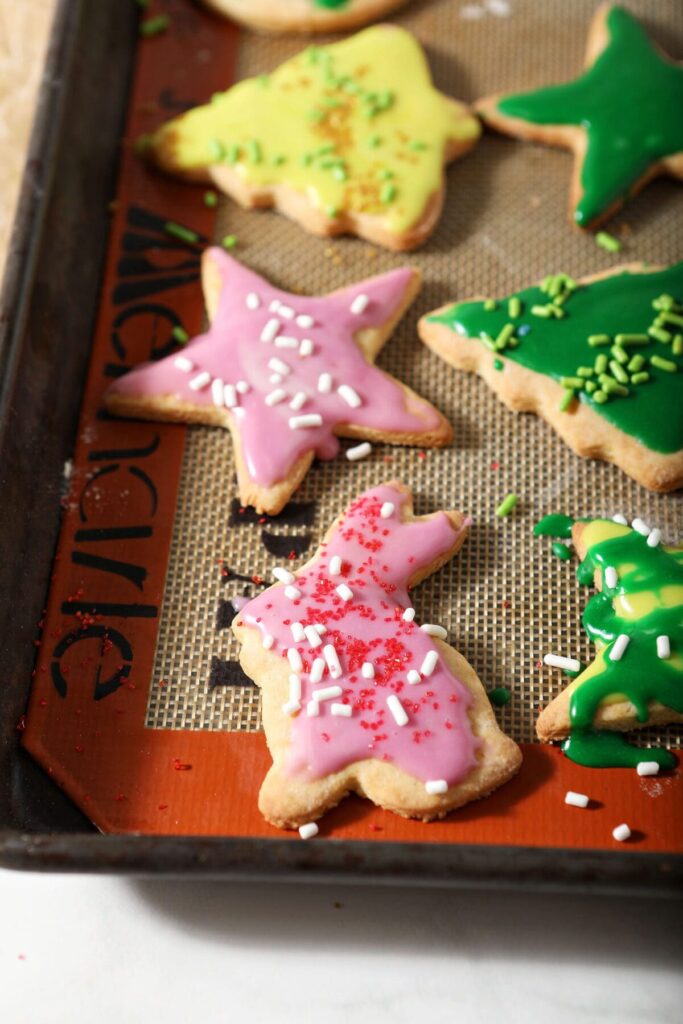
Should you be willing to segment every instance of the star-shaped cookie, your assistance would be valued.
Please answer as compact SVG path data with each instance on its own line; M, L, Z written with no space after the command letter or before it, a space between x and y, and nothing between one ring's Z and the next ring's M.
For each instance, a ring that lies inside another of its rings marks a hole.
M423 241L436 225L445 194L443 165L471 148L481 133L479 123L464 105L435 90L424 53L412 34L398 27L381 24L330 46L309 48L266 75L243 81L161 127L152 137L148 152L159 167L172 174L214 183L244 207L273 206L318 236L353 233L394 250L409 250Z
M458 551L467 536L468 520L456 510L414 517L410 490L396 481L363 492L334 522L314 558L294 574L282 569L274 571L278 582L248 603L239 613L232 627L242 646L239 660L247 673L262 688L264 728L273 763L260 791L259 807L266 818L279 827L298 827L320 816L352 791L402 815L429 820L485 795L512 777L522 761L518 746L500 730L482 684L467 661L446 642L447 631L437 624L418 624L408 590L438 569Z
M589 34L585 72L572 82L517 94L499 94L480 101L475 106L487 124L510 135L572 149L575 154L575 166L570 195L570 218L579 228L593 229L608 218L653 178L663 173L683 179L683 68L667 57L650 41L641 25L629 12L620 7L605 3L597 9Z
M304 33L309 32L337 32L356 28L383 17L405 4L409 0L202 0L207 6L252 28L263 31Z
M443 446L452 439L451 426L435 408L403 384L374 365L374 360L419 289L421 275L413 268L400 268L318 298L295 295L282 291L216 247L203 253L202 276L210 328L178 353L139 367L114 382L103 396L106 407L115 414L137 418L209 424L229 428L233 437L241 501L269 514L280 512L316 457L329 460L339 452L337 436L408 445Z

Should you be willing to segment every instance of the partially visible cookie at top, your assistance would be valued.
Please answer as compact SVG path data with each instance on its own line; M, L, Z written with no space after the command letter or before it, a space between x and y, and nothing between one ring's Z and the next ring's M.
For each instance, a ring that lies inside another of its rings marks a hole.
M418 624L409 589L443 566L460 548L467 535L468 520L457 510L415 517L410 489L394 480L360 494L331 526L313 559L295 572L276 570L277 583L243 606L232 626L241 646L240 661L247 674L262 688L264 730L273 762L260 791L259 806L266 819L278 827L293 828L313 821L353 791L402 816L431 820L485 795L512 778L523 758L516 744L500 730L486 693L472 666L446 641L447 631L437 624Z
M357 28L387 15L405 5L410 0L203 0L205 5L250 27L261 31L298 33L311 32L333 32Z
M477 372L512 410L539 413L577 454L613 462L639 483L655 491L671 491L683 485L683 262L659 270L639 264L618 267L606 274L577 281L564 274L549 275L543 282L501 299L470 299L447 305L420 319L419 334L427 345L455 368Z
M149 140L148 156L164 171L192 180L210 181L244 207L274 207L314 234L325 236L352 233L393 250L410 250L420 244L436 226L445 197L444 165L469 150L480 136L480 124L465 105L439 92L433 85L427 60L416 38L397 26L379 25L327 47L309 47L268 74L242 81L162 126Z
M486 124L509 135L574 150L575 166L570 192L570 220L581 229L595 229L655 177L664 174L683 179L683 67L664 54L649 38L638 20L624 8L607 3L597 9L589 32L585 71L576 79L566 83L514 94L495 94L474 105Z
M140 366L113 382L103 397L108 411L126 417L215 425L229 430L233 438L241 503L270 514L280 512L317 457L330 460L339 452L339 437L399 444L440 447L449 443L453 433L447 420L428 402L373 363L420 287L420 272L410 267L399 268L320 297L291 294L279 289L216 247L205 252L202 262L202 277L210 327L181 351Z

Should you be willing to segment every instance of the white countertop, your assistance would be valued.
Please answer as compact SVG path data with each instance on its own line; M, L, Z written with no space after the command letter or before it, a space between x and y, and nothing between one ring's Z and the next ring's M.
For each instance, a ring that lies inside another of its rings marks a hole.
M626 899L332 887L254 886L204 882L131 881L106 878L28 875L0 871L0 1017L4 1024L224 1024L286 1024L290 1022L325 1024L447 1024L531 1024L546 1020L551 1024L681 1024L683 1001L683 904Z

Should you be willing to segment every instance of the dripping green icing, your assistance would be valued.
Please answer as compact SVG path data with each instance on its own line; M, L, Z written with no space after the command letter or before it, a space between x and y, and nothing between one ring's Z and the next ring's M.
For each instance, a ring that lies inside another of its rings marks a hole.
M639 723L648 722L650 703L656 702L683 714L683 548L647 545L647 537L632 529L609 520L582 520L585 524L584 543L589 542L585 556L576 572L580 584L590 585L598 572L603 588L589 600L582 617L583 627L598 649L595 659L572 683L570 702L570 736L563 746L566 755L580 764L598 767L633 767L641 760L656 760L662 767L671 768L676 760L668 751L646 750L631 746L624 737L611 731L593 729L594 718L603 702L627 700L633 705ZM552 535L554 527L566 534L568 516L546 516L534 530L541 535ZM629 636L629 643L620 660L612 661L609 655L616 639L621 633ZM669 636L670 657L662 660L657 653L657 636ZM604 577L607 567L615 568L617 575L616 587L608 587Z
M545 536L567 538L571 537L572 529L574 522L573 518L562 514L549 514L544 517L534 526L533 533L537 536Z
M571 550L565 545L560 542L556 542L552 544L552 552L560 561L567 561L571 559Z
M548 295L538 285L513 294L522 301L524 313L516 329L518 345L505 350L506 358L559 381L575 376L577 366L592 365L599 350L588 345L588 336L603 334L612 339L618 334L647 334L655 313L651 304L664 292L683 300L683 261L663 270L637 273L626 271L576 287L563 308L566 315L561 319L536 317L530 312L532 308L547 305ZM617 396L602 404L586 391L580 391L577 397L610 423L655 452L670 453L683 449L683 358L674 356L672 348L648 336L649 341L637 351L644 358L663 354L677 366L679 372L667 372L647 362L648 382L631 386L627 397ZM496 338L507 324L507 301L503 301L493 310L485 311L483 302L458 303L430 320L444 324L459 334L473 339Z
M634 184L645 175L649 167L667 156L683 151L683 69L661 55L648 38L640 23L627 10L614 6L607 13L606 24L609 41L592 65L578 78L568 83L505 97L498 102L498 109L503 115L542 125L576 125L586 129L588 144L581 172L582 194L574 213L576 224L587 226L614 203L627 197Z

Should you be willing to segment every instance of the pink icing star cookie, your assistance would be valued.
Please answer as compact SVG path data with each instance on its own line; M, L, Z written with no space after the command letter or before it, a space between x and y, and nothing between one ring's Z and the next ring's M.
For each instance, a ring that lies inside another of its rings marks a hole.
M500 730L481 682L466 660L445 642L446 632L440 626L417 623L408 590L440 567L457 552L466 537L468 522L459 511L414 517L410 489L392 481L362 493L332 525L314 558L294 574L284 569L274 570L278 582L243 607L232 627L241 644L241 667L262 688L264 729L273 764L262 785L258 806L267 820L279 827L299 827L318 818L351 791L401 815L429 820L488 793L515 775L521 762L520 748Z
M103 397L108 411L128 417L217 425L232 431L241 503L273 515L280 511L303 478L315 457L331 459L339 452L339 437L422 446L444 446L453 438L450 425L434 407L402 383L374 365L374 360L420 287L419 271L403 267L321 297L306 297L282 291L217 248L211 248L202 257L202 277L210 328L175 354L141 366L114 382Z

